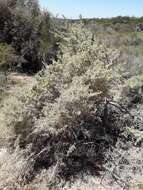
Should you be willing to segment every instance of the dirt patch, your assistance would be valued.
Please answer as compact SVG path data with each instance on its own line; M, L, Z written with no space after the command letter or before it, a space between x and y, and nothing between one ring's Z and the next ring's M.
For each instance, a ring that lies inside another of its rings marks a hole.
M21 83L26 84L31 84L33 81L34 77L33 76L29 76L24 74L15 73L11 73L7 76L7 80L12 84L16 84L19 83L23 84Z
M35 85L36 80L34 76L27 75L19 73L11 73L7 75L7 92L9 93L11 93L18 92L16 91L22 88L25 87L31 88L33 85L34 83Z

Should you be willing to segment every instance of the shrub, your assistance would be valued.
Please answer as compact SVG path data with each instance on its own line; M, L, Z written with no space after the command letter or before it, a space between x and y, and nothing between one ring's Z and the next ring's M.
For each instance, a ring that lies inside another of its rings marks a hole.
M9 108L5 101L2 112L0 112L1 118L5 118L8 111L8 120L3 119L3 125L6 129L10 128L14 137L11 145L15 146L26 152L24 160L28 158L32 159L32 166L31 170L35 179L32 184L32 179L24 172L24 176L29 179L24 185L30 183L36 188L37 178L42 181L43 188L55 189L60 183L58 179L62 181L70 179L78 174L83 172L93 174L100 175L104 168L105 163L109 163L108 157L116 145L118 138L124 141L126 140L122 133L127 127L131 125L131 118L123 107L118 105L117 100L121 100L122 89L126 84L123 78L124 74L120 66L117 62L118 52L105 46L100 44L91 33L82 26L73 24L69 26L67 33L63 34L64 38L60 46L62 52L59 56L57 61L55 61L43 71L37 75L37 82L29 93L19 98L15 100L10 100L13 108L9 113ZM52 175L47 174L48 170ZM46 170L45 174L43 168Z
M118 122L122 120L120 111L115 109L107 105L106 99L116 95L117 85L115 89L114 88L115 84L121 84L120 75L118 72L119 68L114 65L116 62L117 52L103 46L96 41L91 33L82 27L72 25L70 28L61 46L63 53L59 60L52 65L48 66L42 77L38 76L38 84L34 87L26 106L25 110L21 116L21 120L15 124L14 129L17 136L19 136L19 144L21 148L26 148L27 144L31 144L31 150L35 156L35 170L45 167L48 168L54 165L58 168L56 174L65 177L67 177L76 173L83 169L91 170L97 168L102 168L102 164L107 149L116 142L116 138L119 132L123 126L123 122ZM97 162L101 166L97 167ZM120 130L119 129L118 125L120 125Z

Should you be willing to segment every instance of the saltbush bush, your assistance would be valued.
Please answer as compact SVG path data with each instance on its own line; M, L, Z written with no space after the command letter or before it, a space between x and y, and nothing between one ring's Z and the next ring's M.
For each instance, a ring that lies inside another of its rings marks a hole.
M128 85L124 80L124 74L121 66L117 61L118 51L109 48L99 43L92 33L81 25L72 24L64 35L61 46L60 44L61 52L57 61L54 61L52 65L47 66L45 70L40 72L37 76L37 83L33 86L32 90L24 95L12 98L12 102L7 105L7 102L4 103L2 113L0 110L0 118L2 120L4 128L11 131L8 141L13 149L17 147L24 152L22 156L26 162L26 166L29 161L32 167L28 170L28 174L23 170L23 177L27 179L24 184L18 181L17 187L22 186L32 181L36 183L37 177L46 174L40 181L44 181L43 187L56 189L57 183L61 183L57 180L67 180L82 172L99 175L105 168L103 167L111 151L116 145L118 139L126 140L122 133L125 129L131 125L131 120L130 115L125 108L118 104L122 97L124 88ZM6 182L15 186L15 177ZM10 113L8 105L12 105ZM22 174L18 173L17 180ZM47 174L48 170L52 175ZM3 118L8 116L7 120ZM47 170L45 173L43 169ZM11 172L9 175L13 175ZM35 176L35 181L33 180Z
M19 121L14 124L15 135L19 138L19 146L25 149L29 143L31 146L31 151L33 152L35 159L35 169L45 167L49 167L53 165L57 165L58 169L57 175L67 177L76 173L82 169L91 169L102 166L106 150L107 149L116 142L116 138L123 125L118 126L121 116L120 111L112 110L112 106L108 105L108 99L111 99L117 95L118 87L122 84L121 77L119 73L120 67L116 65L116 59L118 55L117 51L105 47L98 43L91 33L82 26L72 25L66 35L61 46L62 52L63 52L58 61L47 67L42 77L38 76L38 80L37 85L35 85L28 99ZM116 116L118 119L118 124L116 121ZM114 117L110 116L114 113Z

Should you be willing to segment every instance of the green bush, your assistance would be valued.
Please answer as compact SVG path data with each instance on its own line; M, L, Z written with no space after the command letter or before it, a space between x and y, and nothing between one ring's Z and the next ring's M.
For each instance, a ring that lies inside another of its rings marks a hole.
M43 59L47 58L45 62L49 63L48 60L49 58L51 64L51 57L55 57L55 53L51 56L51 52L56 43L56 40L54 36L53 28L51 27L52 23L50 14L47 12L40 11L39 5L36 0L21 1L17 0L12 2L11 0L3 1L0 1L0 42L9 44L15 49L15 53L18 57L17 63L15 63L15 69L27 73L35 73L42 69L43 65L42 63Z

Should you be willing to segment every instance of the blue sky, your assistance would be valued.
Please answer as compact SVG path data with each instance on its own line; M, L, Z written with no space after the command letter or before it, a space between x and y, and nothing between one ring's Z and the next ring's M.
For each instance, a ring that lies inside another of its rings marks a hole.
M58 14L59 16L63 15L67 17L68 18L78 18L80 14L84 17L89 17L87 18L94 17L107 17L120 16L118 15L125 16L143 16L143 0L39 0L42 8L45 8L55 15Z

